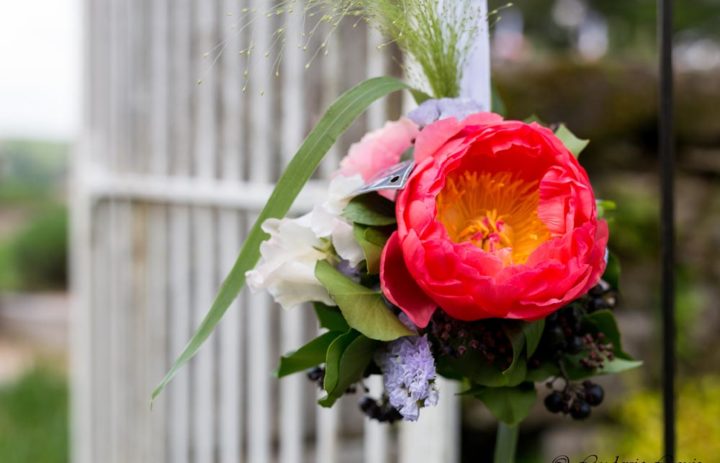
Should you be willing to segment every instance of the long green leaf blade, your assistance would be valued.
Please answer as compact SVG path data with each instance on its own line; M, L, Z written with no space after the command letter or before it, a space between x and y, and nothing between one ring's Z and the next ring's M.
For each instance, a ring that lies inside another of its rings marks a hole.
M286 214L295 199L320 162L338 138L350 125L371 103L388 94L409 87L398 79L387 77L379 77L364 81L341 95L330 107L307 137L279 180L266 205L260 213L244 243L235 264L223 283L209 311L181 354L152 394L153 401L183 365L191 359L209 336L245 283L245 273L253 268L259 259L259 246L267 237L260 227L267 218L280 218Z

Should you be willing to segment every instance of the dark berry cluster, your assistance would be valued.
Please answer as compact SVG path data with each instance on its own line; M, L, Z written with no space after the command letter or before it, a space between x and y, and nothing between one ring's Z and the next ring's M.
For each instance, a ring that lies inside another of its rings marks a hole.
M325 374L325 370L322 366L317 366L307 371L307 378L312 382L316 383L319 388L322 388Z
M568 355L573 356L581 354L579 361L582 366L591 370L602 368L606 360L613 360L614 345L606 340L604 334L589 330L582 322L584 316L596 310L615 307L616 295L607 283L601 280L587 295L550 315L546 320L543 338L537 351L529 363L529 368L537 368L545 361L558 362Z
M359 402L359 407L364 414L370 418L385 423L393 423L402 419L402 415L390 404L386 397L379 400L377 400L369 396L364 396Z
M546 409L552 413L558 413L569 414L573 419L580 420L587 418L591 413L591 407L600 405L604 397L604 391L601 386L588 380L586 380L580 385L566 381L564 389L560 391L554 390L545 398L544 403ZM548 386L553 389L553 383L549 382Z
M437 311L434 316L429 326L433 346L440 355L456 357L461 357L471 350L480 353L488 363L499 365L503 369L510 365L512 361L512 346L502 327L500 320L485 320L471 323L457 320L451 318L441 311Z
M611 361L614 357L614 345L610 342L605 342L605 337L603 332L593 334L589 333L583 336L583 342L587 355L580 360L580 364L587 369L595 370L603 367L605 360Z
M597 285L593 287L583 299L584 302L589 312L592 312L596 310L607 309L612 309L616 307L617 303L617 293L605 280L600 280Z
M325 369L321 366L317 366L307 371L307 378L318 386L318 388L322 389L324 380L325 373ZM353 384L348 387L345 392L347 394L353 394L357 392L357 386L362 382L357 384ZM367 392L367 387L366 389L363 385L363 389Z

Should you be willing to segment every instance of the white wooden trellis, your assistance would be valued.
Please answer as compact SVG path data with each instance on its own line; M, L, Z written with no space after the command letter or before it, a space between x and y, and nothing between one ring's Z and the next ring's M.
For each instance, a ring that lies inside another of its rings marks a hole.
M267 10L272 3L261 0L85 0L86 81L85 128L74 162L73 229L73 423L72 456L74 463L196 463L391 462L447 463L457 460L459 417L451 383L443 383L442 406L424 411L422 422L394 429L362 419L352 398L329 410L314 406L315 388L299 375L277 382L270 374L280 353L295 348L314 335L316 328L309 311L283 312L265 296L243 292L200 353L176 378L150 411L149 393L178 355L209 306L217 288L234 261L245 232L271 192L273 182L321 111L343 90L367 77L386 74L391 60L376 48L383 39L364 28L344 27L329 39L330 54L306 71L307 52L286 44L279 78L273 78L272 61L257 53L249 59L250 87L243 93L244 67L238 52L248 46L249 34L235 29L243 7ZM331 153L319 172L326 177L334 168L349 142L357 140L365 128L376 128L386 120L390 103L386 99L372 106L366 117ZM294 212L307 210L326 191L323 182L313 179L293 207ZM257 50L267 47L278 24L264 18L256 22L252 35ZM300 14L287 16L287 37L299 36L304 26ZM224 52L215 65L203 54L225 40Z

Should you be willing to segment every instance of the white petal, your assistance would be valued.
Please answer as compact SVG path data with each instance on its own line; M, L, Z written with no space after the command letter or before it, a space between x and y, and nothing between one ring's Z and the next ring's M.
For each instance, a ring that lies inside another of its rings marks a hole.
M295 219L269 219L263 224L263 228L271 237L260 245L261 259L254 269L246 273L248 286L254 291L265 288L279 304L286 308L310 301L320 301L333 304L326 290L314 276L314 270L316 262L326 257L325 253L319 250L323 244L309 226L309 215Z
M351 225L339 220L332 234L332 242L336 251L341 258L348 260L351 266L356 266L364 259L364 255L362 249L356 240L353 234L353 229Z

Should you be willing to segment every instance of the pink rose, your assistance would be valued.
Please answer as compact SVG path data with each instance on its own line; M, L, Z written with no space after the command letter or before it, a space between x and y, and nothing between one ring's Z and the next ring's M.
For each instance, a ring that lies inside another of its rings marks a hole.
M509 121L490 113L478 113L460 122L455 119L444 119L428 126L417 137L415 151L417 166L395 202L398 227L383 251L381 266L381 286L386 297L405 312L416 325L425 327L438 306L453 318L469 321L487 318L503 318L533 320L544 317L587 292L597 282L604 270L608 230L606 222L596 218L595 197L586 172L553 132L537 124Z
M358 142L351 146L347 155L341 162L339 174L346 176L361 175L366 182L382 171L400 162L402 154L411 146L418 134L418 128L410 119L402 118L397 121L388 122L381 128L367 134ZM392 190L378 192L388 199L393 200L396 192Z

